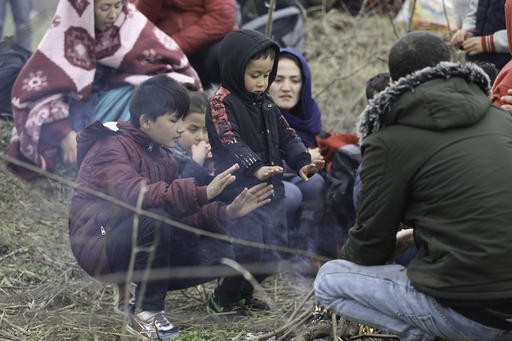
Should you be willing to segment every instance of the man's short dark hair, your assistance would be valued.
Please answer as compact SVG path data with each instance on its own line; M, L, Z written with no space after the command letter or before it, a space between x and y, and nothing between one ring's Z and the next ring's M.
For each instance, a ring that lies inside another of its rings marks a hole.
M391 79L395 81L404 76L429 66L434 66L441 62L450 60L450 51L447 45L442 38L435 34L427 31L414 31L405 35L395 42L390 51L389 56L388 63Z
M149 78L136 87L134 91L129 105L130 117L130 121L136 128L140 127L139 119L144 114L153 120L169 112L176 113L177 117L181 118L188 112L189 106L189 98L186 88L168 76L163 74Z
M390 74L386 72L384 73L380 73L374 76L368 80L366 86L366 91L365 89L367 100L368 100L372 99L376 93L380 92L388 87L390 83Z

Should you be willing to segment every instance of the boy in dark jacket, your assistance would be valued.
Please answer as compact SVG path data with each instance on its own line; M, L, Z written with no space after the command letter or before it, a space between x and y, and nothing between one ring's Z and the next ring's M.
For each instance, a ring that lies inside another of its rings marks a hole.
M450 62L450 49L438 35L424 31L414 31L400 38L391 48L388 61L392 84L374 98L361 115L358 129L362 139L362 153L361 186L354 225L340 253L340 259L327 262L320 269L314 284L317 297L329 308L349 319L398 335L401 340L512 340L512 261L510 257L512 209L512 188L509 184L512 170L512 120L506 112L490 104L488 94L490 85L488 77L481 68L469 63L462 65ZM406 268L397 264L386 264L396 253L396 249L411 243L417 247L417 253ZM398 232L401 222L413 228Z
M186 231L161 222L154 217L146 215L135 216L134 212L102 198L91 194L90 190L96 191L133 206L140 204L141 208L164 218L173 219L214 233L225 233L225 227L236 219L269 202L272 191L271 186L260 184L242 191L229 205L213 200L222 190L234 180L233 173L239 165L232 166L212 180L208 186L198 187L192 178L178 179L178 168L174 158L167 148L175 145L182 131L179 120L189 108L189 100L185 89L174 80L164 75L159 75L144 81L135 91L130 103L131 122L119 122L117 131L110 130L97 121L78 135L78 155L79 169L77 183L80 187L73 192L69 221L69 229L72 250L79 264L92 276L101 278L107 275L117 283L136 282L135 305L130 306L128 330L146 339L166 340L178 337L178 331L163 315L166 291L189 287L210 280L189 274L188 278L177 276L175 267L207 266L219 263L221 257L233 257L231 245L222 241ZM127 278L131 256L133 262L134 278ZM143 248L135 253L132 244L132 236L135 232L137 247Z
M246 187L265 181L274 185L274 196L271 203L265 208L256 210L234 225L229 226L229 232L232 236L251 241L283 246L287 245L286 234L286 210L284 206L284 186L282 182L283 160L305 180L323 167L324 161L311 162L311 158L305 146L295 132L288 124L268 94L268 89L277 72L277 59L279 48L276 43L259 32L251 30L239 30L230 32L223 40L221 47L221 85L211 98L209 107L206 114L206 125L217 172L222 172L235 162L241 166L236 173L236 180L218 197L226 201L232 200L234 194ZM241 303L251 306L253 287L240 276L223 279L209 301L209 308L216 312L238 309ZM235 246L235 257L239 263L258 263L278 260L277 254L260 249ZM255 278L261 280L266 277L266 273L260 273Z

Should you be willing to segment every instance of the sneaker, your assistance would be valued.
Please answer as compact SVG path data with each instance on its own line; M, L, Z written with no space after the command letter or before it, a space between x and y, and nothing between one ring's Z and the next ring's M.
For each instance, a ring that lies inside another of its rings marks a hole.
M242 310L242 305L238 304L223 304L219 303L213 292L209 297L207 305L207 312L211 314L230 314L243 313Z
M159 312L153 312L144 311L137 313L129 313L129 321L126 329L131 333L140 337L146 340L166 340L177 339L179 336L179 330L171 324L164 315L163 311Z
M126 314L126 307L125 288L124 284L117 284L114 288L114 311L119 314L123 315ZM129 286L129 290L128 309L133 311L135 307L135 291L137 286L135 282L131 282Z

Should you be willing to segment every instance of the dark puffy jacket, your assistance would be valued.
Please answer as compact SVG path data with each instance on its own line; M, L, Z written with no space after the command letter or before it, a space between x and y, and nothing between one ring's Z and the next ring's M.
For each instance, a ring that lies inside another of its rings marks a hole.
M118 123L119 131L115 132L105 127L100 122L96 122L78 135L78 160L79 170L77 181L79 186L106 194L135 207L142 185L146 186L147 191L143 198L142 209L160 208L165 210L182 222L216 232L223 232L223 227L228 224L225 205L219 202L208 203L205 187L197 187L192 179L178 179L178 170L175 159L168 150L155 143L144 133L127 122ZM104 254L105 241L110 229L133 214L128 210L79 190L73 193L69 219L69 231L72 250L79 264L91 275L102 274L109 271Z
M509 182L512 171L512 118L504 111L490 104L487 94L489 82L480 69L469 63L465 66L449 63L442 63L432 68L426 68L399 80L375 98L362 115L359 128L363 138L362 153L361 187L356 216L356 223L349 233L349 240L343 247L341 257L365 265L385 264L395 248L396 235L400 222L413 227L418 252L406 270L413 285L419 290L440 299L462 301L512 299L512 259L509 254L512 243L512 187Z
M311 162L311 158L304 145L293 129L288 124L270 97L266 92L261 95L246 92L244 82L244 74L246 66L254 54L270 47L274 48L276 52L273 69L269 77L269 85L274 80L277 70L277 57L279 53L279 48L273 41L257 31L247 30L238 30L229 33L223 41L221 48L221 77L222 85L211 98L206 114L206 125L214 159L216 172L221 172L235 163L240 164L240 169L236 174L237 180L222 193L224 200L230 200L245 187L249 187L260 182L253 174L260 166L283 165L283 158L292 169L298 170L303 166ZM269 181L274 185L275 197L281 199L284 195L284 187L282 183L282 176L273 176Z

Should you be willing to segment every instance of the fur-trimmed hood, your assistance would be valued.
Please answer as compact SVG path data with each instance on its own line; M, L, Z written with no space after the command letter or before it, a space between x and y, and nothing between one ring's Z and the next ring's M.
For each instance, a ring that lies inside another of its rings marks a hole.
M360 116L357 126L358 135L362 139L386 126L398 123L413 126L435 130L439 130L470 125L479 120L490 105L488 95L490 87L490 80L486 73L477 65L470 63L464 65L448 62L442 62L433 67L427 67L401 78L371 100Z

